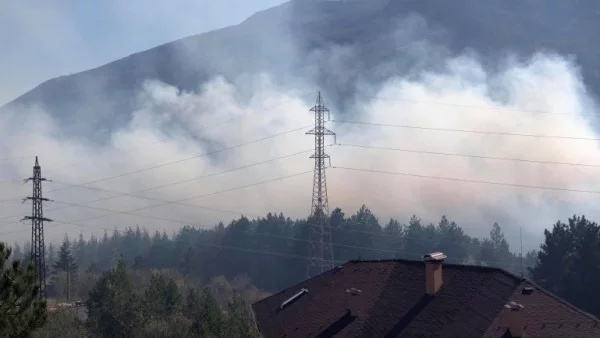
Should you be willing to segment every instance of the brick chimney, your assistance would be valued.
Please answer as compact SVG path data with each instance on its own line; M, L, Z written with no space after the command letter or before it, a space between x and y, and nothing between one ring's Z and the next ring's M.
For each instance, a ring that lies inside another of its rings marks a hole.
M503 327L508 329L512 337L523 337L524 327L524 321L523 310L524 306L515 302L510 302L505 305L505 307L507 310L503 318Z
M438 292L441 287L443 283L442 274L442 263L447 256L440 252L435 252L422 256L425 263L425 286L426 294L430 295L434 295Z

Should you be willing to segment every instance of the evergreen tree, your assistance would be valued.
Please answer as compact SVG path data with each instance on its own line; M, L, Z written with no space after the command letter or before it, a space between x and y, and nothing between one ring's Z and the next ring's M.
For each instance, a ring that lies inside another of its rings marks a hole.
M183 312L186 317L194 319L200 318L200 313L202 301L202 297L199 291L195 288L190 288L187 292L186 297L183 308Z
M23 251L18 243L13 244L12 257L10 257L14 260L22 260L24 256L24 255Z
M73 243L71 249L73 256L78 258L76 260L78 264L78 265L85 266L86 266L89 261L86 248L86 244L87 244L83 236L84 235L80 233L79 237L76 243Z
M78 266L71 252L70 243L69 239L65 236L62 244L59 249L58 256L53 266L52 284L52 289L57 296L62 296L69 300L74 291L74 287L77 283L77 276Z
M451 222L444 216L442 216L437 228L440 238L438 244L438 250L444 252L447 256L455 259L460 262L466 260L468 255L467 239L463 231L455 222Z
M240 295L236 293L232 298L229 304L227 313L228 317L227 319L228 337L234 338L259 337L258 330L254 324L251 312L246 303Z
M480 264L499 267L509 271L512 266L514 255L510 252L508 243L505 238L502 230L498 224L494 223L490 232L490 237L483 240L479 256Z
M33 332L32 338L77 338L88 337L90 336L86 329L85 324L77 315L75 311L54 311L48 313L48 317L44 326Z
M88 313L88 321L92 329L99 334L106 337L132 337L136 331L142 326L144 321L141 311L140 300L133 287L128 270L124 261L119 261L116 267L103 273L90 293L87 303Z
M200 310L197 312L198 316L193 319L193 328L194 332L202 337L225 338L229 338L227 334L226 319L224 314L218 303L211 293L209 289L205 287L200 297Z
M56 249L53 243L50 242L47 247L46 265L47 267L47 275L52 275L53 271L52 268L55 263L56 263Z
M410 219L405 231L405 243L403 253L403 258L418 259L422 255L431 252L431 247L434 240L433 238L429 237L425 227L421 224L421 220L414 214Z
M53 269L56 271L65 271L63 272L70 271L76 273L78 267L75 259L72 254L71 249L71 245L68 237L65 237L59 249L58 256L55 263L54 262Z
M29 336L31 332L45 323L46 319L46 303L40 299L40 288L36 281L33 264L28 264L26 268L23 268L21 262L17 260L13 260L12 264L8 263L11 258L11 249L4 244L0 242L0 337L25 337Z
M104 237L97 238L93 236L87 242L81 239L71 249L72 256L77 258L77 265L87 268L94 261L98 273L80 274L79 279L93 280L97 274L115 265L119 257L123 257L141 273L149 269L174 270L194 282L203 284L217 276L224 276L229 280L246 273L258 289L274 291L301 281L305 278L308 232L307 219L292 220L279 213L270 213L263 217L256 218L240 217L231 221L227 226L221 223L212 228L184 227L171 238L163 232L157 232L152 239L144 228L134 228L106 233ZM423 254L439 250L447 254L449 261L458 263L485 264L502 267L518 274L521 270L518 256L511 253L501 228L497 225L493 226L487 239L479 239L466 235L459 225L444 217L435 225L427 224L414 215L406 226L394 218L383 224L379 224L377 217L366 206L362 206L358 211L348 217L340 208L333 209L330 218L335 262L359 258L368 259L394 258L421 259ZM526 269L534 260L524 260Z
M582 216L576 215L569 219L567 224L558 221L553 227L551 231L545 229L545 240L538 253L538 264L530 270L534 280L547 289L564 298L571 303L596 316L600 316L600 305L595 297L590 297L589 291L595 289L600 283L600 226Z
M145 292L145 303L146 312L150 318L163 318L173 316L181 312L182 296L174 280L166 277L161 273L155 273L151 276L149 284Z

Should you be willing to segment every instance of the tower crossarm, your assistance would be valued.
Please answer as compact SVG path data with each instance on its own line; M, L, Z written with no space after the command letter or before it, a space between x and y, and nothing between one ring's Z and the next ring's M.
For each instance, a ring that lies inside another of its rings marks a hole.
M319 129L314 128L305 133L307 135L330 135L335 136L336 134L332 131L324 127Z
M31 216L26 216L21 220L31 220L38 221L53 222L53 220L48 218L43 217Z
M25 179L24 178L23 182L26 183L30 181L36 180L39 181L52 181L45 178L39 177L41 178L30 177Z
M51 200L50 199L37 196L28 196L23 199L25 200L30 200L47 201L53 201Z

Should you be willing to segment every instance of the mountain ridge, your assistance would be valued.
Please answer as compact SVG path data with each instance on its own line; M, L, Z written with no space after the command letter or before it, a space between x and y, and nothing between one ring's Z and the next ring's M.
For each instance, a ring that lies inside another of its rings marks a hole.
M364 1L298 1L289 2L255 13L238 24L201 34L189 36L136 53L89 70L48 80L7 104L4 108L37 104L59 120L71 132L77 133L82 124L72 124L76 119L113 129L127 122L137 106L136 95L144 81L157 80L187 91L197 91L203 83L218 75L231 82L243 74L269 73L282 86L293 86L292 79L301 78L328 93L334 105L342 110L351 110L348 104L366 83L375 87L393 76L405 76L419 70L439 67L441 60L473 50L486 66L494 68L508 52L525 59L540 51L551 51L564 56L574 55L582 70L585 82L597 98L600 92L600 49L589 43L595 31L600 31L600 3L589 0L572 1L568 4L555 0L544 2L529 0L519 2L494 0L484 3L462 0L451 2L432 0L426 4L416 0ZM556 24L561 18L568 18L562 26ZM432 48L424 52L418 48Z

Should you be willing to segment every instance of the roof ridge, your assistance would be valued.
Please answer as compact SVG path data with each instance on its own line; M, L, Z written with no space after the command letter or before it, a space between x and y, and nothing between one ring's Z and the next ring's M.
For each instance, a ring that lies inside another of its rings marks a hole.
M584 315L590 319L599 323L600 323L600 319L592 314L585 311L575 306L569 302L546 289L533 281L528 279L523 280L530 284L537 290L547 295L578 313Z
M499 267L493 266L489 266L473 264L449 263L444 262L444 266L449 267L455 267L459 268L463 267L494 271L500 272L510 277L520 281L526 280L526 278L519 276L514 273ZM380 262L384 263L389 262L418 263L424 263L422 260L396 258L394 259L377 259L355 260L350 260L346 263L369 263Z

